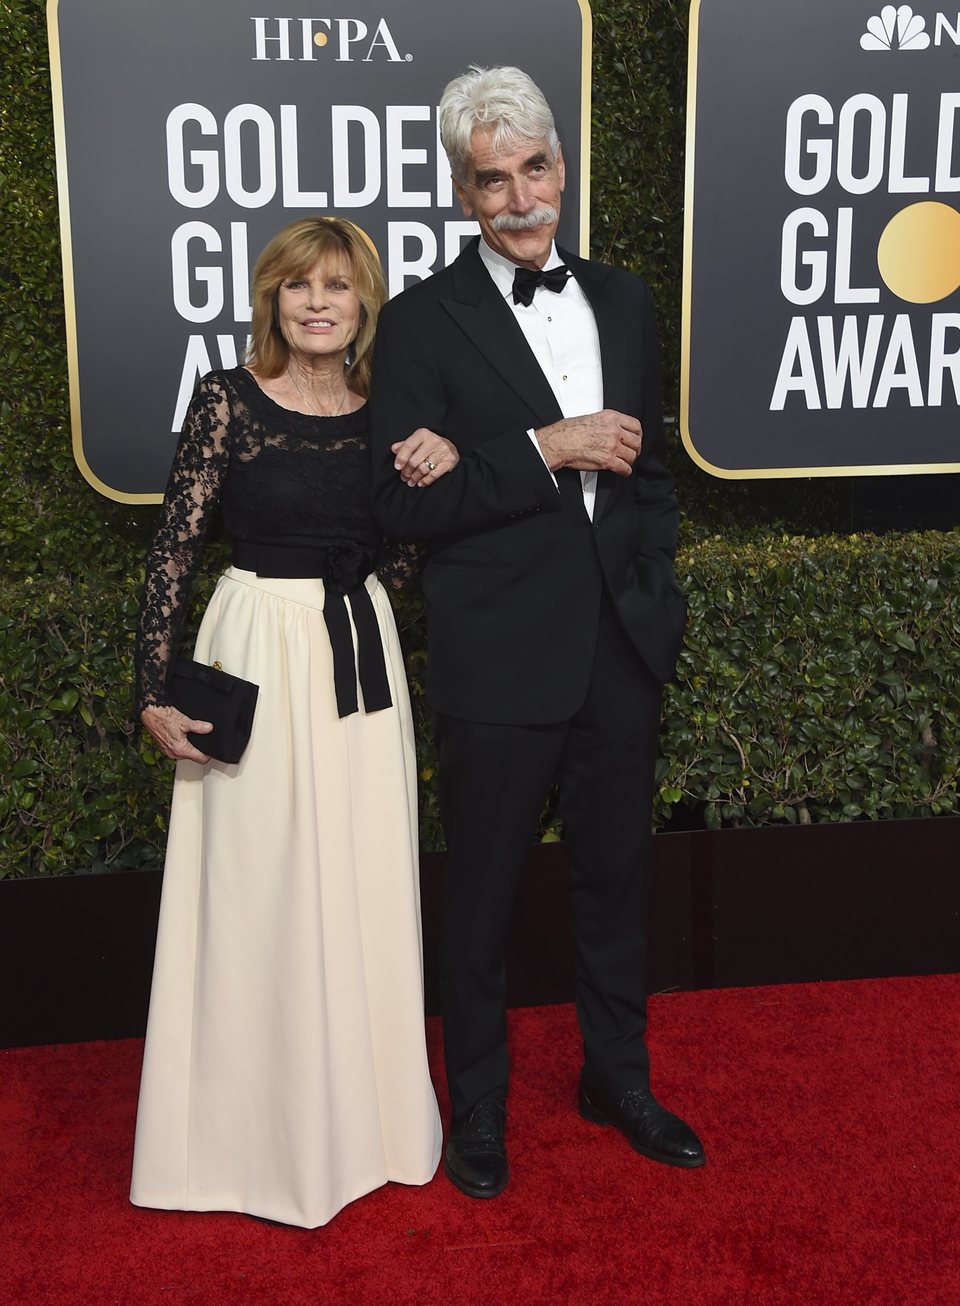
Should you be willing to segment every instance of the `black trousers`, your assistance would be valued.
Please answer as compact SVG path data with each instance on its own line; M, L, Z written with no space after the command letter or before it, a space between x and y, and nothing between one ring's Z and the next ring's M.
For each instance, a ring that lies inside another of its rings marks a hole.
M662 690L627 638L614 609L604 599L592 675L586 699L571 720L541 726L475 723L443 715L437 717L441 813L449 851L443 894L440 954L446 1069L454 1116L461 1116L485 1096L506 1094L508 1075L505 1008L505 947L518 880L545 797L554 778L559 782L560 808L571 864L570 890L576 949L576 1004L585 1057L593 1075L608 1088L647 1087L649 1066L644 1040L646 1021L646 935L651 812Z

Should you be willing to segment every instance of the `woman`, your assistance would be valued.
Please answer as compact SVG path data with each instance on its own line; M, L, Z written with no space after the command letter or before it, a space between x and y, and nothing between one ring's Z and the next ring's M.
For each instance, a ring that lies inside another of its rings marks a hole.
M268 244L254 271L251 357L248 366L209 374L199 385L186 418L149 561L138 638L138 707L143 723L177 767L137 1127L131 1199L140 1206L197 1210L233 1210L309 1228L325 1223L350 1201L390 1180L424 1185L438 1166L441 1130L424 1047L413 731L403 669L390 603L373 569L378 559L396 585L409 573L411 558L400 549L383 565L380 537L369 511L369 460L365 408L373 337L385 290L377 257L356 228L338 219L307 218L289 225ZM210 729L166 703L165 682L209 521L218 505L234 545L234 564L222 575L200 626L194 656L260 686L251 739L238 765L212 761L186 738ZM458 461L454 446L423 430L415 438L421 485L428 485Z

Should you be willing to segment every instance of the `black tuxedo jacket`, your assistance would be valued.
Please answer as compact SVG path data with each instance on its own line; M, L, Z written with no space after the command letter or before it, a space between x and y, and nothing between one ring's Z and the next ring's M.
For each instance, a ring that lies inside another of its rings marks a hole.
M678 516L673 481L665 466L656 327L649 290L637 276L560 251L595 311L602 361L604 406L632 414L643 423L642 449L630 477L600 473L593 522L586 516L577 472L559 472L559 492L526 430L552 424L563 416L514 316L481 262L476 238L450 267L405 291L385 307L380 316L370 402L374 510L388 536L430 543L423 584L429 605L427 695L434 709L466 720L517 724L552 723L572 717L583 700L592 667L602 589L606 586L635 650L660 681L672 676L684 626L684 604L672 574ZM390 446L422 425L450 438L462 456L457 468L426 489L406 487L394 468Z

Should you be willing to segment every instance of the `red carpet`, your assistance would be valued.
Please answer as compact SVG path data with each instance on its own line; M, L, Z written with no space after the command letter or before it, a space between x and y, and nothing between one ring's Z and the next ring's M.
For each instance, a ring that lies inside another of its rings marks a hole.
M306 1233L239 1216L146 1212L128 1205L127 1191L141 1043L134 1041L0 1052L0 1302L5 1306L274 1306L433 1303L535 1306L557 1303L694 1303L698 1306L948 1304L960 1303L960 1219L958 1215L960 975L672 994L651 1002L651 1047L658 1095L698 1127L709 1153L703 1171L678 1172L636 1157L617 1134L580 1122L573 1105L579 1046L571 1007L541 1008L512 1012L513 1083L508 1127L513 1181L501 1199L474 1203L439 1177L420 1191L390 1185L346 1209L327 1228ZM436 1067L438 1032L430 1023Z

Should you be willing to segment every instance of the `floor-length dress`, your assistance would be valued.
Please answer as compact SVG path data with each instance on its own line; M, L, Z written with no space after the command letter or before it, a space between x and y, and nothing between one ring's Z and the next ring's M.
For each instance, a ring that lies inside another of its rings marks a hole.
M350 1201L388 1181L428 1183L439 1161L440 1123L425 1053L416 830L416 774L412 723L391 603L369 565L380 543L367 506L368 453L364 410L336 418L315 418L281 409L243 368L205 377L188 414L148 571L138 655L140 703L162 701L162 679L210 515L219 500L228 532L242 545L323 559L323 578L260 575L248 567L231 566L220 580L201 624L194 655L261 686L251 741L238 765L177 763L138 1116L131 1198L137 1205L194 1210L233 1210L309 1228L325 1223ZM349 612L349 658L353 669L371 629L360 609L376 618L392 705L369 712L355 678L344 703L342 647L337 682L325 603Z

